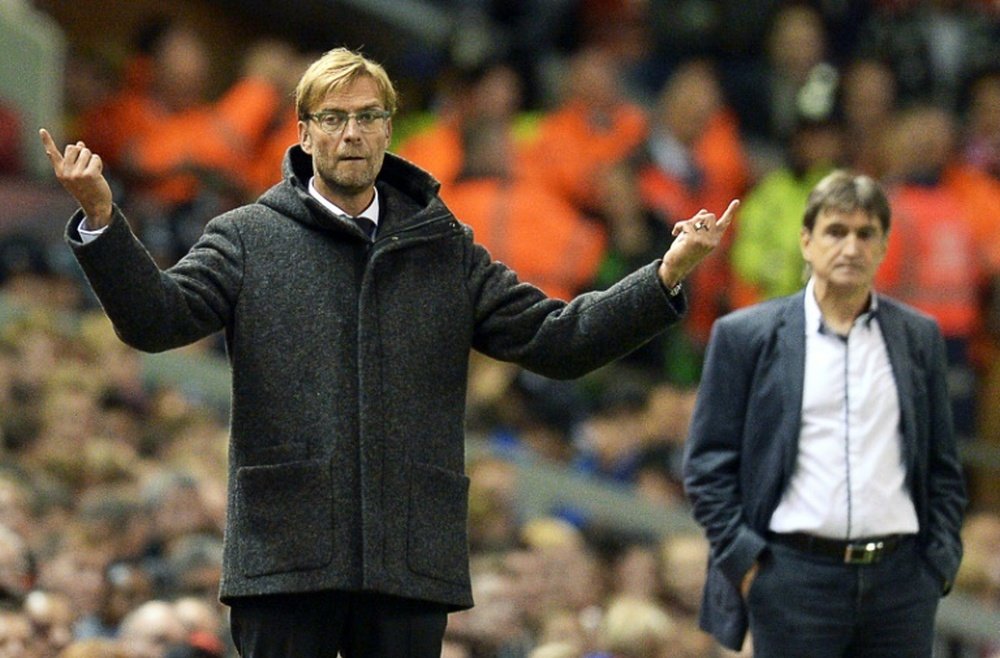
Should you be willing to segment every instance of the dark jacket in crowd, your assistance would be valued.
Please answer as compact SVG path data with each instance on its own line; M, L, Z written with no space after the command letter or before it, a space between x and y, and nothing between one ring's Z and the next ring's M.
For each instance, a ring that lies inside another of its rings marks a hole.
M445 603L454 609L471 606L466 527L468 480L464 473L464 418L469 348L555 378L574 378L629 352L679 318L684 299L668 297L657 276L657 263L649 264L606 291L585 294L569 303L549 299L489 255L438 198L436 182L424 172L389 153L377 181L381 211L377 238L371 243L349 219L334 217L306 192L312 166L309 156L293 146L284 162L285 179L254 203L214 218L192 250L172 268L161 272L132 233L118 208L108 229L88 245L79 242L79 213L69 223L66 237L122 340L144 351L166 351L224 329L232 375L231 444L222 600L247 595L332 589L373 591Z

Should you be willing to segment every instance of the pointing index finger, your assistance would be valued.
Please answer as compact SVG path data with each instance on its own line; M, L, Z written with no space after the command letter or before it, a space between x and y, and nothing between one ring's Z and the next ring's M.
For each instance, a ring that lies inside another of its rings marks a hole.
M740 199L733 199L730 203L726 210L717 223L727 226L733 219L736 211L740 204Z
M46 129L42 128L39 131L40 136L43 146L50 161L55 166L62 164L63 158L50 133Z

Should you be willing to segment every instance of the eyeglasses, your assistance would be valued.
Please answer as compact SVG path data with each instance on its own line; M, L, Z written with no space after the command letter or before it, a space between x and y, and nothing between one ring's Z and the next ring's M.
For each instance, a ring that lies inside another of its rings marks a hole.
M356 112L348 112L337 110L330 110L308 115L307 116L316 122L323 131L330 135L338 134L344 130L353 116L359 129L365 132L373 131L380 127L383 121L389 118L392 114L389 110L367 109Z

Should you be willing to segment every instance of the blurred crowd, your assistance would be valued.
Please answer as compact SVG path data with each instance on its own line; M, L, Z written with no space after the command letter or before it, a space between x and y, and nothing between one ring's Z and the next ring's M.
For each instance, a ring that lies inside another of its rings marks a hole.
M442 198L495 256L556 298L604 286L666 251L672 225L704 208L720 213L733 197L744 201L727 242L685 283L691 306L686 322L616 364L576 382L556 382L474 355L469 393L469 431L491 448L470 463L470 524L476 608L450 617L445 656L452 658L647 658L727 656L695 627L707 546L700 535L641 535L593 525L580 510L560 509L543 518L523 518L517 505L516 463L544 460L586 477L620 485L645 500L683 510L679 463L709 329L721 313L802 287L804 268L797 243L806 193L831 168L847 165L884 183L894 206L889 251L876 287L935 316L946 336L956 426L962 441L1000 444L1000 232L993 218L1000 202L1000 17L993 3L973 0L884 0L873 2L774 2L753 41L736 22L721 28L687 2L675 13L653 0L581 0L556 4L572 8L572 33L536 39L545 59L493 45L443 64L419 105L407 106L394 118L393 151L428 169L442 183ZM118 342L74 269L34 235L4 233L0 224L0 283L5 300L27 310L0 328L0 656L170 658L232 655L224 611L216 601L225 499L226 419L224 413L174 388L147 380L138 355ZM282 155L298 139L291 91L313 54L270 37L246 47L236 79L214 95L206 35L181 20L156 18L143 25L117 67L74 55L66 76L65 140L83 140L102 157L117 198L150 252L166 267L186 252L210 217L258 196L279 179ZM967 523L967 555L956 588L1000 612L1000 507L987 473L973 482L974 507ZM25 176L17 110L0 99L0 178ZM1000 656L1000 647L973 647L967 656ZM209 340L191 349L213 354L220 345Z

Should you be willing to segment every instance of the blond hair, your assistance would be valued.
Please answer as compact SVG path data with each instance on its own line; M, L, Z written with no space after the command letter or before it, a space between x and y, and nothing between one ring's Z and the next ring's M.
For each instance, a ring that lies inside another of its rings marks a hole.
M115 640L107 638L88 638L76 640L67 646L58 654L58 658L126 658L130 655L120 643Z
M298 83L295 94L297 116L304 121L311 112L331 91L340 89L354 82L364 76L370 77L378 87L385 109L394 113L397 108L397 95L392 83L383 67L359 54L341 47L326 52L309 66Z
M613 600L607 610L601 625L600 635L603 648L623 658L658 658L674 636L675 626L673 621L663 608L652 601L620 595Z
M582 658L583 653L577 645L569 642L550 642L538 646L531 651L528 658Z

